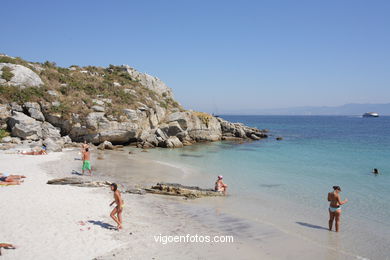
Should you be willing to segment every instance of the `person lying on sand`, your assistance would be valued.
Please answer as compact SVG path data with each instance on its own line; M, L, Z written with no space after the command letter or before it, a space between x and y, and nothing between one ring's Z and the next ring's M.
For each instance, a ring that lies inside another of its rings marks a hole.
M4 173L0 173L0 184L3 185L18 185L22 182L23 182L22 178L26 178L26 176L22 175L12 175Z
M226 195L228 185L226 184L224 184L223 180L223 176L218 176L218 178L215 184L215 191L219 192L223 192Z
M117 184L116 183L112 183L110 187L111 187L111 189L114 193L114 201L109 205L112 206L115 202L116 204L116 206L112 211L110 215L113 220L117 223L117 226L118 230L122 229L122 213L124 205L124 203L121 197L121 194L117 188Z
M335 220L335 224L336 232L339 232L340 227L341 209L341 205L342 205L348 202L348 198L342 201L341 200L339 193L341 192L341 188L338 186L333 186L334 191L328 193L328 201L330 202L329 211L330 218L329 219L329 231L333 230L332 229L334 219Z
M0 243L0 256L2 255L1 250L1 248L10 249L16 249L16 247L11 244L5 243Z
M42 149L39 151L34 151L34 150L30 152L23 151L19 154L26 155L47 155L46 146L42 146Z

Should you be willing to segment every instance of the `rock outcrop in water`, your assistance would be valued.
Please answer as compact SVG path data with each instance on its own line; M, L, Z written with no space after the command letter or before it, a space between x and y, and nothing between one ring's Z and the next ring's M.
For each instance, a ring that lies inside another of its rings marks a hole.
M194 186L185 186L180 184L174 183L157 183L157 184L153 186L149 189L145 189L146 192L156 194L162 195L179 196L183 196L187 198L196 198L218 196L224 196L222 192L217 192L211 189L204 189Z
M96 145L107 143L101 147L109 148L108 142L115 144L124 144L135 143L141 148L163 147L168 148L178 148L198 142L225 140L257 140L267 137L266 132L255 128L251 128L239 123L232 123L205 113L184 110L182 106L174 100L172 90L157 78L137 71L127 65L104 68L91 66L82 68L75 66L67 68L61 68L50 62L40 63L31 63L18 58L0 55L0 68L8 67L0 76L0 121L1 133L4 137L8 132L14 139L5 138L3 142L16 145L20 144L34 146L45 144L49 151L59 151L67 144L74 142L81 142L85 140Z
M150 188L126 189L122 192L143 195L146 193L158 194L159 195L180 196L193 199L194 198L209 197L220 196L224 196L223 193L217 192L211 189L204 189L194 186L185 186L180 184L174 183L158 183ZM65 178L61 178L49 180L46 184L55 185L68 185L82 187L107 187L111 185L111 182L105 181L92 181L86 180L82 178L76 177L67 177Z

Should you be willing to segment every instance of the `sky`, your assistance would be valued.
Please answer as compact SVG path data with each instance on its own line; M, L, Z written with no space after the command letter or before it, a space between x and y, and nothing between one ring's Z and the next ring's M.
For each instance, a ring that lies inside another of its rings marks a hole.
M94 0L40 1L2 0L0 20L0 52L12 56L18 56L31 61L55 61L57 65L66 67L74 64L102 66L127 64L141 71L158 77L173 89L176 98L185 108L216 113L245 109L263 109L302 106L335 106L347 103L390 103L390 1L344 0L260 0L256 1L182 0L145 0L141 1L121 0L104 1Z

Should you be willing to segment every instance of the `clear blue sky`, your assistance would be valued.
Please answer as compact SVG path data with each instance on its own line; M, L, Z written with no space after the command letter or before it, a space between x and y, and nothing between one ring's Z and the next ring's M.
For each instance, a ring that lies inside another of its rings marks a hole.
M347 0L321 0L215 1L185 0L137 1L123 0L107 1L93 0L39 1L1 0L0 31L0 52L34 61L55 61L59 66L88 65L128 64L139 70L159 77L173 89L176 97L186 108L212 112L222 112L226 110L287 107L309 105L339 105L352 102L363 103L385 103L390 101L390 1Z

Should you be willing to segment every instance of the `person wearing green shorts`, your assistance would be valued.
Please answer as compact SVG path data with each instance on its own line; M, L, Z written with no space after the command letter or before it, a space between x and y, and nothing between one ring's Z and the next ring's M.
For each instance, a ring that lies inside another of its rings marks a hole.
M85 148L84 152L83 153L83 159L82 174L84 174L84 171L87 170L88 170L90 176L92 175L90 159L90 153L89 148Z

